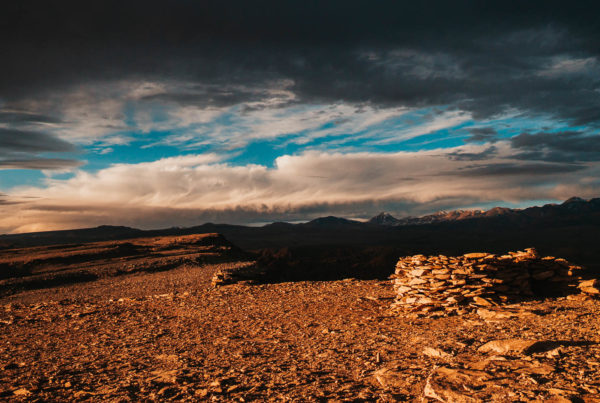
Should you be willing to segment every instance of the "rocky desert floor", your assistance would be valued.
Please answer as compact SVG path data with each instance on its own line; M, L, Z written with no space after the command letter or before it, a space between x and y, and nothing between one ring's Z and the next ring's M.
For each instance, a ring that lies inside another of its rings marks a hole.
M432 317L395 313L389 310L395 295L390 281L345 279L336 281L265 284L232 284L215 287L211 280L216 272L244 263L242 258L212 248L205 241L176 243L176 248L167 241L150 252L127 246L136 253L105 254L94 266L96 278L85 282L57 285L50 288L20 287L15 279L4 280L0 308L0 397L4 401L164 401L425 401L472 402L479 401L600 402L600 301L575 296L526 302L498 309L484 309L460 316ZM147 269L152 258L164 263L161 271ZM102 276L102 269L119 266L130 268ZM204 244L202 253L214 259L196 256L199 242ZM165 264L176 255L176 265Z

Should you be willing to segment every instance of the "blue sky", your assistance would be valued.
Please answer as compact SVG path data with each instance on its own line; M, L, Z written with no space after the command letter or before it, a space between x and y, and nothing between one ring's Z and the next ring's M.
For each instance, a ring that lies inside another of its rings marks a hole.
M241 115L237 107L222 111L212 119L179 127L169 119L168 109L153 105L149 110L150 126L171 126L169 130L140 129L136 124L135 108L128 103L122 106L123 122L130 129L104 133L97 139L88 140L84 138L77 144L77 152L60 153L60 158L73 158L82 162L78 170L94 173L115 164L133 164L155 161L164 158L214 152L225 155L223 161L235 166L257 164L272 168L277 157L302 153L308 150L387 153L400 151L415 152L427 150L463 147L472 135L470 129L483 127L495 129L495 141L505 140L524 132L545 131L549 133L570 130L586 130L585 126L574 126L542 116L531 117L514 114L477 122L465 112L453 110L443 106L402 110L395 113L391 110L369 111L377 117L374 123L362 126L361 120L366 113L356 112L342 114L336 113L329 119L322 119L318 123L310 122L290 130L275 127L275 133L264 137L259 134L248 139L244 139L245 133L251 133L265 123L259 119ZM5 169L0 172L0 191L6 192L15 187L28 186L43 186L46 178L67 179L75 175L74 170L45 171L26 169ZM300 105L277 111L275 117L285 119L325 112L332 107L327 105ZM58 153L42 153L40 157L55 158ZM360 110L362 106L352 106L347 110ZM229 130L234 135L228 136Z
M261 101L268 107L253 108L247 103L218 108L200 108L168 103L157 105L124 93L125 101L79 97L78 112L84 111L85 120L60 118L68 123L44 125L46 132L74 146L66 152L37 153L34 158L76 161L64 167L41 169L4 169L0 171L0 191L20 206L31 205L36 222L17 227L21 231L46 229L37 223L39 215L48 216L47 209L60 211L59 220L48 228L109 223L146 227L196 224L205 220L254 224L274 220L301 221L330 213L364 220L382 209L399 216L418 215L446 209L487 209L498 205L516 208L559 201L572 193L585 193L586 188L573 179L568 161L559 163L534 157L535 163L518 156L525 151L514 147L513 140L526 134L562 137L564 133L585 133L594 129L541 114L526 114L510 110L487 119L478 119L451 104L418 108L343 103L317 104L290 102L291 94ZM506 168L507 163L534 173L525 175L509 167L509 174L489 170ZM148 220L129 210L151 210L150 215L160 213L160 218ZM186 180L179 185L180 178L189 176L199 183L209 183L209 190ZM154 89L158 84L133 84L134 92L140 87ZM171 170L178 172L163 183L161 177ZM263 175L257 179L245 177L256 170ZM28 123L27 130L39 130L39 123ZM300 167L287 170L289 160ZM93 212L90 220L81 210ZM404 167L396 173L392 172L395 166ZM467 189L475 184L482 189ZM68 104L63 116L69 116ZM338 164L348 169L338 171Z

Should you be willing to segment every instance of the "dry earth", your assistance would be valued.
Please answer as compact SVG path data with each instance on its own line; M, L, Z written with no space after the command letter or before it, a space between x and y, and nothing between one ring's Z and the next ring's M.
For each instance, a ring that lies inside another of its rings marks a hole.
M41 289L27 286L26 278L3 280L4 292L0 302L0 399L37 401L76 400L105 401L155 400L278 401L537 401L600 401L600 301L578 298L531 301L497 311L483 310L460 316L434 318L402 316L389 311L394 295L391 282L352 280L266 284L236 284L214 287L210 281L216 272L239 264L244 260L223 242L215 250L205 241L185 241L166 240L154 251L125 256L103 257L95 263L96 280ZM133 269L126 273L107 270L119 266L148 268L150 258L164 263L175 258L178 263L158 271ZM112 274L101 275L103 267ZM144 248L155 248L149 241Z

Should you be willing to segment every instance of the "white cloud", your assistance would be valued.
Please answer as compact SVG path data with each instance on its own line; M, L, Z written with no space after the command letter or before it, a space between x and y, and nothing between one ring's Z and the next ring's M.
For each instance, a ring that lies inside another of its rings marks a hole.
M340 104L327 105L305 105L274 109L266 109L246 114L242 117L240 126L247 129L243 134L243 139L266 139L304 132L299 138L294 138L291 142L302 144L317 138L339 135L350 136L389 119L401 116L406 112L406 108L376 108L369 105Z
M358 54L364 59L371 63L375 66L384 68L387 74L408 76L421 80L442 78L447 79L460 79L465 78L465 74L457 58L450 54L439 52L425 52L413 49L396 49L391 51L379 52L369 51Z
M209 146L229 150L239 149L254 141L293 136L285 141L302 144L328 136L344 136L348 138L407 112L407 107L376 107L366 104L337 103L333 104L314 104L298 103L290 80L276 80L257 87L204 85L192 82L166 81L157 82L145 81L112 81L68 88L59 93L53 93L34 99L22 100L11 105L15 109L56 117L60 122L44 124L43 130L75 144L91 147L97 154L103 148L129 144L135 140L142 140L150 132L168 132L163 138L149 137L144 147L164 144L188 149Z
M378 140L371 141L369 144L382 145L409 139L428 134L433 133L437 131L454 127L466 122L472 119L472 116L468 113L458 110L453 110L440 113L432 118L423 120L423 122L411 125L408 127L398 129L386 136L382 138L382 136L377 136Z
M407 108L378 108L368 105L346 104L342 103L327 105L316 104L288 105L279 105L275 107L262 107L255 109L250 106L250 102L226 108L199 109L194 107L175 109L169 112L169 120L163 123L164 126L170 125L172 130L177 132L144 147L166 144L183 148L194 148L210 145L229 150L241 149L253 141L270 140L282 138L282 145L293 143L303 145L320 138L335 136L348 140L365 136L361 132L373 128L387 120L398 117L407 112ZM223 117L227 123L223 125L215 120ZM373 132L366 136L376 136L378 132Z
M49 178L45 188L32 187L13 189L7 197L16 198L35 197L26 203L1 206L0 227L3 231L20 232L56 228L78 227L108 223L144 227L180 225L189 226L216 218L226 222L253 222L284 218L299 219L331 212L354 214L360 212L375 213L381 203L412 207L402 211L406 214L432 211L439 207L457 207L480 202L503 200L513 202L541 199L566 198L575 194L585 196L590 193L590 184L578 178L598 178L598 166L589 166L585 172L552 171L552 175L544 174L543 167L556 168L541 164L537 175L526 162L509 160L511 151L508 143L495 143L498 154L483 161L450 158L450 152L476 155L485 151L488 145L467 145L459 148L416 152L384 153L339 153L313 152L279 157L273 169L258 165L234 166L224 163L222 157L214 154L184 156L137 164L117 164L93 174L80 171L71 179L62 180ZM526 168L521 175L518 170L509 170L492 177L494 167L509 164ZM478 170L483 165L487 170Z

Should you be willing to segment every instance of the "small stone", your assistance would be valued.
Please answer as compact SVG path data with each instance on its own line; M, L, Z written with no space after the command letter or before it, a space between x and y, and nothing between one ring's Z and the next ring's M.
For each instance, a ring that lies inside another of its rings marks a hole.
M499 354L529 354L537 351L541 351L550 345L556 344L548 341L546 341L519 339L504 339L502 340L494 340L487 343L478 348L478 352L485 353L489 353L491 352Z
M384 368L378 370L374 372L373 376L377 382L386 388L401 388L406 386L407 381L406 377L406 373L401 371L397 365L392 367Z
M19 388L21 389L14 390L13 393L16 396L27 396L31 394L31 393L28 389L24 388Z
M527 254L533 258L538 258L539 256L539 255L538 251L534 248L526 248L525 251Z
M599 288L591 287L582 287L580 288L582 292L588 294L598 295L600 294L600 290Z
M209 393L208 389L197 389L194 393L195 397L202 398L203 398L207 397Z
M434 369L428 377L426 383L423 393L425 397L431 398L443 402L451 402L474 403L482 400L469 396L466 391L477 389L485 386L487 380L490 378L488 374L482 371L453 369L451 368L440 367Z
M485 306L493 306L494 304L489 300L478 296L474 296L473 298L473 302L478 305Z
M81 399L90 397L91 395L91 393L86 391L78 391L74 393L74 397L79 398Z
M468 253L463 255L465 258L472 259L477 259L484 258L490 254L486 253Z
M454 296L448 297L445 301L449 303L458 303L465 299L462 295L456 295Z
M487 321L503 321L507 319L523 317L528 317L537 316L533 313L528 311L517 311L505 309L503 310L492 310L481 308L477 310L477 314L483 319Z
M421 277L425 272L425 270L421 269L415 269L410 272L409 275L413 277Z
M423 350L423 354L427 356L432 358L436 358L447 359L452 358L452 355L447 353L444 351L435 348L429 347L425 347Z
M595 288L600 286L600 281L597 279L593 279L589 280L581 281L578 286L580 288L586 288L588 287Z
M433 299L425 297L421 298L419 298L416 302L415 300L415 304L421 305L430 304L434 302Z
M547 358L559 358L562 354L563 353L560 347L558 347L547 352L546 355Z

